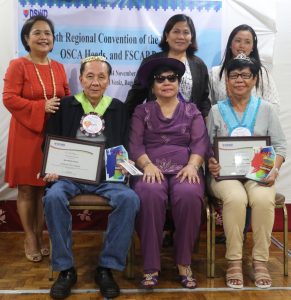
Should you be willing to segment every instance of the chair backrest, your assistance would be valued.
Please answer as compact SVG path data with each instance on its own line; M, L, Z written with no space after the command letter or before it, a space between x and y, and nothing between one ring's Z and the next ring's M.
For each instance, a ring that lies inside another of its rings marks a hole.
M275 201L275 205L277 206L281 206L285 204L285 196L283 195L284 194L276 193Z

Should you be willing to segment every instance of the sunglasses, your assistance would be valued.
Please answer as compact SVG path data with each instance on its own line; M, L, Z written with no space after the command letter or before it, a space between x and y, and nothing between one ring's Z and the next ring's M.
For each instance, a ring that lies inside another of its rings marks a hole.
M178 76L177 74L174 74L165 76L160 75L156 75L154 76L154 80L158 83L162 83L167 79L168 81L172 83L176 82L177 78L178 80Z

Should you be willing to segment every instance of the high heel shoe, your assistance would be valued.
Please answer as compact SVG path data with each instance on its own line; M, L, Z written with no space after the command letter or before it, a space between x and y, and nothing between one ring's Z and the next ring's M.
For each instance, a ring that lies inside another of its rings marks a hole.
M159 273L157 272L153 272L155 273L145 273L143 279L141 281L141 286L146 289L151 289L155 287L158 283L158 279Z
M189 289L193 289L197 287L197 282L195 278L194 279L193 274L190 266L183 266L184 270L183 271L184 274L181 274L178 265L177 267L178 271L181 285L185 288Z
M48 256L50 255L50 251L48 247L43 244L43 240L42 237L39 237L37 238L38 242L38 246L40 250L41 255L44 256Z
M48 248L46 247L44 247L40 249L41 255L44 256L49 256L50 252Z
M32 253L28 253L28 251L26 247L26 241L24 241L24 249L25 255L28 261L33 262L40 262L42 259L42 254L39 252Z

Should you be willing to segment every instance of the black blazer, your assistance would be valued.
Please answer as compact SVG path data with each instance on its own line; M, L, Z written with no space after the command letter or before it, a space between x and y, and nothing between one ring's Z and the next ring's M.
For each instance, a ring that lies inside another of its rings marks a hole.
M191 96L192 102L195 103L202 114L203 117L206 117L211 107L211 103L209 99L208 79L208 70L204 62L197 56L193 55L194 56L188 57L188 60L191 72L193 82ZM132 115L136 106L143 103L145 99L147 101L155 100L155 98L151 91L143 87L140 83L136 77L132 86L128 93L125 103L127 107L130 116ZM161 57L167 57L169 53L165 52L160 52L152 55L146 58L142 61L141 65L151 59Z

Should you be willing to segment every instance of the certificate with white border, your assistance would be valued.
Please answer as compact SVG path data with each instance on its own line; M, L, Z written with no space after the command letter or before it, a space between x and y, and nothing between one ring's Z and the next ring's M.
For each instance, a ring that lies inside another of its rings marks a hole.
M217 180L232 179L245 179L245 176L249 171L253 154L253 148L264 147L270 145L270 136L248 136L246 137L214 137L214 147L215 157L221 167L220 171L220 175L216 178Z
M59 175L59 178L65 178L84 183L95 184L99 184L102 170L103 169L104 147L104 143L91 142L91 141L68 138L58 136L48 135L45 143L43 164L41 172L42 177L49 173L53 173Z

